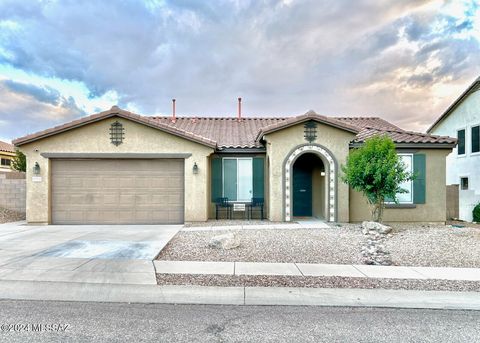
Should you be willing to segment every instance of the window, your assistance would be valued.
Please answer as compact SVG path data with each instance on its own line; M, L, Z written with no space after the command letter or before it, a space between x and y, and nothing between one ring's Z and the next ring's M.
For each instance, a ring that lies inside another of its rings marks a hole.
M465 153L465 129L463 129L457 131L458 146L457 149L457 155L464 155Z
M468 177L462 177L460 180L461 191L462 190L468 190L468 184L469 182Z
M475 126L471 128L471 152L473 153L480 152L480 126Z
M251 201L253 190L253 173L252 158L223 158L223 197L227 197L231 201Z
M9 159L1 158L1 166L10 166L11 164L11 160Z
M398 193L397 195L397 199L399 203L413 203L412 186L412 179L401 184L400 183L400 188L405 190L408 192L404 193ZM399 157L405 166L406 171L410 173L413 173L413 155L411 154L399 154Z

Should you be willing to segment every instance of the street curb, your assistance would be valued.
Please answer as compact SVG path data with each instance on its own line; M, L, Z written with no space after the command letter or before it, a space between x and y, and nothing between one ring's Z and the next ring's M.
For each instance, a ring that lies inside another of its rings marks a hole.
M271 305L369 307L435 309L480 310L480 292L465 292L365 289L310 288L254 287L224 287L135 285L27 281L0 281L0 299L7 300L79 301L86 302L154 303L177 304L241 305Z

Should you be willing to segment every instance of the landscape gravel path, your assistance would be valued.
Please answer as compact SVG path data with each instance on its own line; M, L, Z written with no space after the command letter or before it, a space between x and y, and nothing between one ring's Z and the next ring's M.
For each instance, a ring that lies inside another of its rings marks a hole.
M281 230L269 229L247 230L231 230L241 243L236 249L226 250L209 248L208 243L212 237L227 233L227 231L181 231L176 235L159 255L158 260L201 261L284 262L338 264L364 264L360 250L367 237L363 235L359 224L338 224L326 229L297 229ZM440 267L459 267L480 268L480 229L475 227L466 227L460 228L447 225L424 225L408 224L394 224L392 233L387 235L384 243L394 265Z

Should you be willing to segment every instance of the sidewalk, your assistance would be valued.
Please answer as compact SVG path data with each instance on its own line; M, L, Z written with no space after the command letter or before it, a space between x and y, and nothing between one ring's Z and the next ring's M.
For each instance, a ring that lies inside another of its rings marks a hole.
M307 264L305 263L272 263L250 262L214 262L192 261L159 261L155 260L154 265L157 273L164 274L198 274L235 275L264 275L287 276L333 276L367 278L412 279L437 279L463 281L480 281L480 268L462 268L428 267L386 266L364 265Z

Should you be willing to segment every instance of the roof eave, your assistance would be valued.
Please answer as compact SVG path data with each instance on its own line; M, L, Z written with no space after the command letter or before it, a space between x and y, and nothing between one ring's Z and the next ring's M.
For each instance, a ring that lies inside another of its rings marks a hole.
M474 92L480 89L480 77L478 77L456 100L447 108L427 130L426 132L429 133L439 124L455 109L459 106L464 99Z
M413 148L438 149L452 149L457 145L456 141L455 143L394 143L396 148ZM349 145L350 148L356 148L364 146L364 142L351 142Z
M325 125L333 127L356 134L357 134L361 131L359 129L352 127L348 127L351 125L338 125L334 123L327 121L323 120L320 118L312 116L301 115L298 120L286 123L280 123L280 125L274 124L276 126L266 130L261 129L257 135L255 142L259 143L265 135L278 131L300 124L309 121L313 120Z
M121 110L108 112L104 114L91 119L92 120L80 121L79 123L56 130L34 137L28 138L30 135L13 140L12 143L17 147L42 139L77 128L103 120L114 117L118 117L138 123L150 127L169 133L178 137L204 145L215 149L217 146L216 142L205 139L191 137L187 135L183 135L179 132L168 127L160 127L158 123L152 122L148 119L140 119L135 117L138 115L127 115Z

